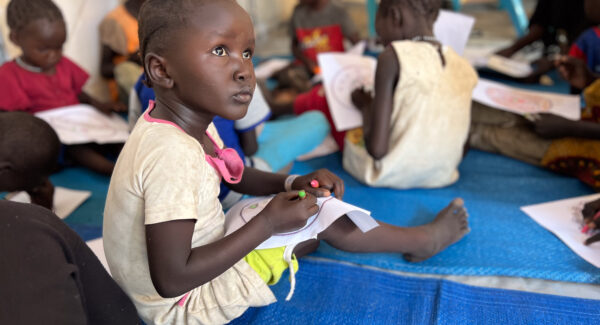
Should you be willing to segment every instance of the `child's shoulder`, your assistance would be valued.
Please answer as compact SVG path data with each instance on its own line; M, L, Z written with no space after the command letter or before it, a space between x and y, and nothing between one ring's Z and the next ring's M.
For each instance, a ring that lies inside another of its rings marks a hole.
M0 66L0 76L4 76L11 75L17 73L19 68L15 61L16 60L11 60L4 63Z

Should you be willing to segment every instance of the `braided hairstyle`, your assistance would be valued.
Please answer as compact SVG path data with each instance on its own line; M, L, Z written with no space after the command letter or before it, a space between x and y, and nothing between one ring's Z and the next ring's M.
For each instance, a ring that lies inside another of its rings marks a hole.
M50 125L44 121L30 114L23 112L6 112L0 114L0 147L2 151L2 156L8 157L17 166L20 171L34 171L44 175L49 175L53 171L57 161L60 149L60 142L57 135Z
M407 5L416 13L414 14L422 15L428 19L428 20L432 20L436 18L442 6L442 0L382 0L380 4L380 9L385 15L391 7L397 5Z
M173 33L188 26L191 18L191 14L197 12L207 0L147 0L141 7L138 18L138 35L140 43L139 51L142 64L146 75L145 80L147 86L152 87L144 62L147 52L163 53L169 46L169 42L173 37Z
M63 20L62 14L59 8L50 0L11 0L6 9L8 27L13 31L19 31L33 21L40 19L47 19L51 21Z

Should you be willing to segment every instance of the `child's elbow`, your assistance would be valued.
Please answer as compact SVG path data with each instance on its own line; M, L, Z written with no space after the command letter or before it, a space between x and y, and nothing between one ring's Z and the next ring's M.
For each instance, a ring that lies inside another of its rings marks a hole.
M186 290L174 279L179 279L176 277L156 276L152 274L151 278L155 289L160 296L164 298L174 298L182 295L186 293Z
M374 147L376 148L367 148L367 151L371 157L375 160L380 160L384 158L387 154L387 150L383 149L385 148L380 148Z
M161 297L166 298L174 298L180 296L186 292L179 290L174 286L166 283L162 283L155 281L153 281L154 286L157 292Z

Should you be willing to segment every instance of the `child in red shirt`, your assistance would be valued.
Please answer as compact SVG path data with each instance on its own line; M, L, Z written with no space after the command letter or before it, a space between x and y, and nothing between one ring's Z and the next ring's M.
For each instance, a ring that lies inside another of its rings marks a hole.
M106 114L125 111L126 106L99 102L84 92L82 88L89 76L84 70L62 55L62 48L66 38L65 22L59 9L51 0L32 0L24 1L12 0L7 7L7 20L10 31L10 40L22 49L22 55L14 60L6 63L0 67L0 111L21 111L33 113L80 103L89 104ZM76 162L97 172L110 175L115 164L98 152L97 144L66 146L66 154Z

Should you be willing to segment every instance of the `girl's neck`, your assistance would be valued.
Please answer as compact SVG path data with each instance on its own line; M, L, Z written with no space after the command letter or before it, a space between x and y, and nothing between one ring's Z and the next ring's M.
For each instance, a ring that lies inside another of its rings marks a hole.
M323 9L328 2L330 0L319 0L315 5L311 6L311 10L315 11L319 11L319 10Z
M31 72L44 74L49 75L53 75L55 72L55 66L45 70L39 67L33 65L29 63L21 56L16 58L15 61L17 65L26 70Z
M173 123L180 127L186 133L196 139L199 143L204 144L206 136L205 135L207 129L214 117L209 114L204 113L200 113L191 109L179 102L164 100L157 98L153 109L150 114L151 117L168 121Z

